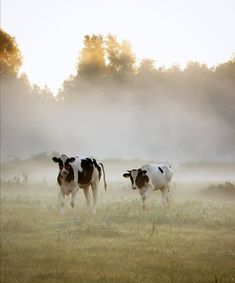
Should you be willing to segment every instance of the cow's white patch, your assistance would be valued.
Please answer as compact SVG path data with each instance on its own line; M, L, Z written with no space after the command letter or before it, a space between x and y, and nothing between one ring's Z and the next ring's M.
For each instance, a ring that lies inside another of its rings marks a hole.
M72 166L74 173L74 179L76 183L78 180L78 171L81 172L83 171L81 164L82 158L78 157L75 157L75 161L69 164Z
M68 156L64 154L62 154L59 158L59 160L60 158L63 163L63 166L64 164L68 158Z
M141 167L142 170L147 170L147 174L155 190L161 189L168 185L169 181L170 183L173 175L173 170L168 166L170 165L162 164L154 164L150 163L152 164L148 164ZM159 168L160 166L163 171L163 174L159 169Z
M138 170L134 169L135 170L131 170L130 174L133 180L133 182L132 187L136 189L137 188L136 183L136 179L138 174Z

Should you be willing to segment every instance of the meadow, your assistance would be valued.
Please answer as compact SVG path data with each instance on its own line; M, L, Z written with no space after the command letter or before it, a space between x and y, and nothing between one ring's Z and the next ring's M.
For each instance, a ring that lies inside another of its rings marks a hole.
M201 182L177 181L172 189L170 206L166 208L160 207L160 192L153 192L148 201L148 211L143 211L138 193L130 190L129 183L109 181L109 190L105 192L101 184L100 188L99 203L96 215L90 214L86 207L83 192L79 191L77 198L74 213L70 206L69 198L66 199L65 215L58 214L58 188L54 182L38 182L26 184L10 182L1 183L1 282L142 282L235 282L235 200L234 195L221 197L217 195L208 197L207 191L212 189Z

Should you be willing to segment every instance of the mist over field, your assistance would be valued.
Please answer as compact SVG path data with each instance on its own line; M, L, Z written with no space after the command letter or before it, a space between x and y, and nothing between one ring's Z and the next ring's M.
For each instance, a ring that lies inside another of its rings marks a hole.
M20 82L9 80L2 82L2 126L1 145L2 160L9 155L21 158L26 158L33 154L55 151L72 155L92 155L101 158L139 158L179 162L192 160L235 161L235 132L234 128L235 118L234 104L235 100L234 81L226 79L220 81L214 78L204 81L203 77L196 79L193 73L188 79L186 72L176 72L176 74L157 74L150 82L139 75L128 82L113 82L111 79L99 82L78 82L74 91L71 87L64 90L56 99L32 93ZM158 76L173 76L160 80Z
M212 161L235 161L235 132L234 128L235 118L235 60L233 56L230 60L213 67L197 62L189 62L185 68L174 66L168 68L156 67L154 59L144 58L138 64L130 42L125 41L121 42L113 35L93 35L84 37L84 45L77 62L77 74L66 78L55 97L48 87L41 88L36 85L30 85L26 74L18 75L18 70L22 62L20 52L15 41L5 32L1 30L1 35L5 43L3 47L1 90L1 157L2 161L11 156L18 158L27 158L34 154L56 151L70 155L92 155L101 158L122 158L126 159L135 158L167 161L174 162L207 160Z

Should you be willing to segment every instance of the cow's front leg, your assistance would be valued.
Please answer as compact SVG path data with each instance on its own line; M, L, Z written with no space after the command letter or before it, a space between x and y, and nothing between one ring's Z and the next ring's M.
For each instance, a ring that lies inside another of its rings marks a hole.
M143 210L147 210L146 204L145 203L146 199L146 195L145 194L143 195L142 196Z
M74 208L76 193L77 193L77 189L75 186L72 190L71 195L71 207Z
M169 201L168 194L168 186L166 186L161 190L162 196L162 206L167 206Z
M60 214L64 215L64 209L65 195L62 187L60 187L59 195L60 209Z
M145 203L146 201L147 195L154 190L154 188L152 184L149 184L145 185L141 190L140 188L140 193L142 198L143 210L147 210L147 207Z

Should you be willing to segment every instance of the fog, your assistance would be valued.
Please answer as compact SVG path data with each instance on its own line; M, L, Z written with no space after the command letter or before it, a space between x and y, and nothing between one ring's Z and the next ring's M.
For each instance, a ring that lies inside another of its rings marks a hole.
M108 158L115 158L130 159L137 158L158 161L177 162L209 160L216 161L235 161L235 155L235 111L234 107L235 101L234 84L221 82L213 86L213 92L207 93L204 85L199 87L166 84L149 84L137 82L127 84L113 83L81 83L77 91L66 90L55 99L32 93L28 95L26 87L21 82L8 80L2 82L1 127L1 151L2 161L11 156L19 158L28 158L33 154L56 151L70 155L94 156L101 159Z

